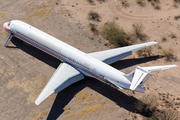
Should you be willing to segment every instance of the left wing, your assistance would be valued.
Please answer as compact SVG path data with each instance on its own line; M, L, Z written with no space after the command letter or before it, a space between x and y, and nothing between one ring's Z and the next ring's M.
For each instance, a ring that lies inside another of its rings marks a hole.
M89 55L95 58L108 64L111 64L117 61L130 55L132 55L132 52L134 52L144 48L151 45L156 44L158 43L153 41L151 42L150 42L134 45L129 46L118 48L113 49L97 52L89 53Z
M64 89L70 85L84 78L83 74L82 74L74 68L71 66L65 63L61 63L49 81L46 85L45 87L38 97L35 102L36 105L38 105L45 99L54 92L57 93Z

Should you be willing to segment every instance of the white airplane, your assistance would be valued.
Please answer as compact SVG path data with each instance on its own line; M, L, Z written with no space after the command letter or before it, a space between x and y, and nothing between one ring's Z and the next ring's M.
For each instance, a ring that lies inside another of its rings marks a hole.
M150 76L152 76L151 71L161 70L176 67L176 65L157 66L147 67L141 67L139 66L133 71L129 74L126 74L108 65L113 63L132 54L134 52L141 49L154 44L158 44L154 41L140 44L134 45L118 48L97 52L89 53L87 54L49 35L30 25L21 21L17 20L13 20L5 23L3 25L4 28L10 35L5 45L7 47L10 41L13 36L18 38L27 43L47 53L62 61L64 63L61 63L51 78L38 97L35 102L36 105L38 105L51 94L54 92L57 93L74 83L81 80L86 76L92 77L97 79L117 89L125 89L129 90L134 91L144 92L144 89L141 87Z

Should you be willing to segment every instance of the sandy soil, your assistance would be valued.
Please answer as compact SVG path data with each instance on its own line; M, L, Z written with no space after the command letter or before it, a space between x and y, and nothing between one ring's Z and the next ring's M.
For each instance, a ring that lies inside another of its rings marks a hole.
M83 80L70 86L56 95L54 94L49 97L38 106L33 103L60 63L60 61L32 47L24 45L19 39L13 38L9 48L5 48L4 45L7 35L1 26L0 33L1 38L0 45L0 109L0 120L35 120L46 119L51 120L56 119L60 120L89 119L108 120L125 119L143 119L145 116L134 112L135 102L141 99L144 95L153 94L159 98L159 106L166 108L166 101L170 101L173 105L174 108L180 111L180 104L174 104L176 103L180 103L180 80L179 67L163 71L154 72L152 77L146 82L144 86L146 90L145 94L139 93L133 94L123 90L118 91L92 78L86 78ZM161 9L157 11L149 2L144 1L143 7L138 5L135 1L127 0L129 4L126 8L122 7L120 0L94 0L94 4L91 4L85 0L52 0L35 1L25 0L12 1L0 0L0 21L1 25L5 22L17 19L24 21L81 50L88 53L102 50L111 49L104 45L107 41L100 36L91 32L89 28L89 23L96 24L98 28L108 21L114 21L120 25L126 32L132 31L132 24L137 23L142 23L144 27L144 33L150 38L146 41L156 41L160 44L152 46L152 56L138 58L136 52L131 56L116 63L112 64L112 66L126 73L132 72L137 65L144 66L151 66L169 64L175 64L180 67L179 57L180 46L179 48L180 40L179 29L180 21L178 20L174 20L174 16L180 15L180 4L177 8L173 7L173 3L172 0L160 1L159 5ZM169 48L173 49L177 58L178 59L175 61L168 62L163 59L158 57L161 53L163 49L167 49ZM88 19L88 13L92 10L98 12L101 17L100 22L95 22ZM164 101L160 98L164 95L168 95L171 96ZM175 38L169 37L173 33L177 37ZM167 41L162 42L163 37L167 37Z

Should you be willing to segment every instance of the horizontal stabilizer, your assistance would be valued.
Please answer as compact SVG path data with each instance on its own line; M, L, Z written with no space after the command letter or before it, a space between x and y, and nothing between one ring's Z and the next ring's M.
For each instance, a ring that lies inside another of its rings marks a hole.
M143 69L150 72L153 71L162 70L171 68L176 67L178 66L175 65L167 65L163 66L156 66L146 67L142 67Z
M176 67L178 66L175 65L167 65L163 66L159 66L143 67L137 66L135 70L125 77L130 78L132 78L132 82L129 89L132 90L136 90L136 88L140 86L146 82L146 80L150 77L148 76L152 76L151 72L150 74L151 71L162 70L171 68Z

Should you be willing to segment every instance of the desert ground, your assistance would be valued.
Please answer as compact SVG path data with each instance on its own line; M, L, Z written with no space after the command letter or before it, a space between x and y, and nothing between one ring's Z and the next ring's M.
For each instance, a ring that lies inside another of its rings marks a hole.
M26 45L20 40L14 37L7 48L4 45L8 35L5 30L1 26L0 31L1 38L0 43L0 120L42 120L46 119L51 120L123 120L135 120L148 119L149 116L135 110L136 103L140 101L144 102L142 98L153 95L157 97L157 107L159 111L167 109L175 110L180 113L180 68L178 67L162 71L152 72L153 76L142 86L145 88L145 94L136 92L134 94L125 90L117 90L95 79L87 77L83 80L73 84L57 94L52 94L37 107L34 102L61 62L47 54L31 46ZM144 41L137 40L134 44L157 40L158 44L151 46L152 51L150 56L138 56L136 52L130 56L111 65L126 73L130 73L137 65L142 66L170 65L174 64L180 66L180 34L180 20L173 17L180 15L180 3L175 4L172 0L154 0L156 1L139 0L139 2L135 0L49 0L37 1L25 0L0 0L0 21L1 25L6 22L13 20L21 20L87 53L109 49L113 47L107 44L108 41L101 36L101 34L92 32L89 26L90 23L96 25L98 31L107 21L114 21L129 34L133 29L132 25L136 23L143 25L143 33L149 38ZM171 48L174 52L175 59L167 60L161 56L163 50L166 50ZM88 19L88 13L93 10L100 15L100 20L97 21Z

